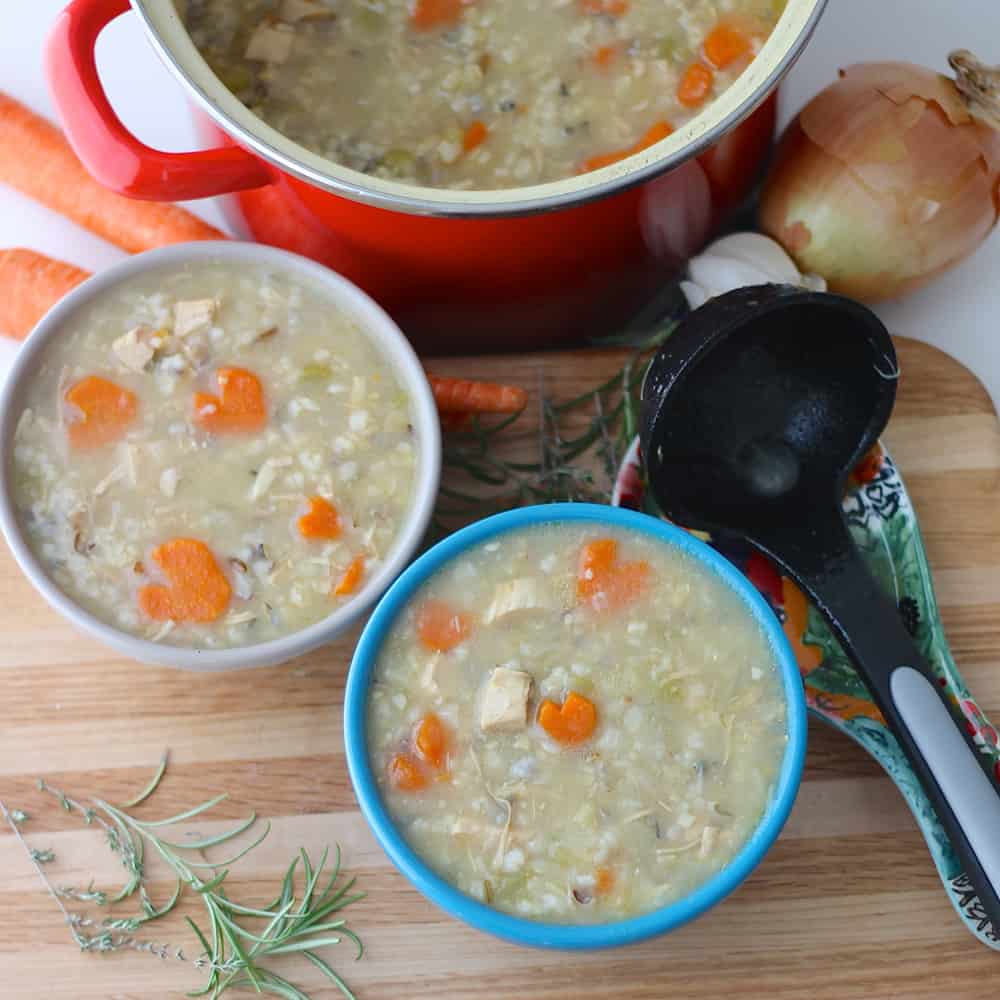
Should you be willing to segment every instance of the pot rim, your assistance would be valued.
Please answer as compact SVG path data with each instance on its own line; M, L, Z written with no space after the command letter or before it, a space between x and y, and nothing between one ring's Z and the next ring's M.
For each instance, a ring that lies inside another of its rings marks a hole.
M804 48L826 6L827 0L790 0L759 54L728 89L676 132L643 151L597 171L532 186L492 190L460 190L425 187L368 176L313 153L266 124L233 96L210 69L190 38L172 0L129 0L160 59L217 126L240 144L285 173L312 186L364 204L411 214L456 217L508 216L539 213L572 206L617 193L660 175L703 152L746 118L771 93Z

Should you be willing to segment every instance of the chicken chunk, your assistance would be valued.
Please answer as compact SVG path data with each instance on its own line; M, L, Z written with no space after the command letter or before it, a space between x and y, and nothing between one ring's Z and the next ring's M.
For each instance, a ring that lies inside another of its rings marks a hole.
M527 705L532 679L530 673L498 666L490 675L483 691L480 706L480 727L485 732L512 732L524 728L527 723Z
M493 599L484 614L484 624L489 624L514 612L533 610L549 610L557 606L555 601L542 581L533 577L520 577L497 584Z
M198 300L184 300L176 302L174 306L174 335L183 338L207 328L213 323L217 302L213 299L200 299Z
M245 53L245 58L249 60L280 64L286 61L290 55L294 39L294 33L290 26L280 25L272 25L265 22L257 26L250 38Z
M155 353L155 347L151 342L156 332L150 327L141 325L133 328L112 343L112 349L117 358L127 369L137 372L142 372L153 358Z

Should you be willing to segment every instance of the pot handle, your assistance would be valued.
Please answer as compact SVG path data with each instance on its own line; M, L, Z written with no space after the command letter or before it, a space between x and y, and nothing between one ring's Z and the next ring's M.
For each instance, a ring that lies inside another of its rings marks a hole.
M45 65L50 89L69 141L79 158L96 180L122 195L152 201L192 200L268 185L275 179L268 165L253 154L235 145L183 153L161 152L142 143L125 127L108 101L98 75L94 50L100 32L113 20L130 9L129 0L72 0L57 18L46 44Z

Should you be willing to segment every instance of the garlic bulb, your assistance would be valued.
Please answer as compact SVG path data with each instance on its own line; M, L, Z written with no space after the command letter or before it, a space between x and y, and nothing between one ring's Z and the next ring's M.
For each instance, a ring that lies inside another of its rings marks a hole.
M687 280L681 281L680 286L691 308L695 309L711 298L740 287L771 283L790 284L816 291L825 291L826 284L823 278L812 274L802 274L780 244L769 237L754 232L733 233L718 239L689 261Z

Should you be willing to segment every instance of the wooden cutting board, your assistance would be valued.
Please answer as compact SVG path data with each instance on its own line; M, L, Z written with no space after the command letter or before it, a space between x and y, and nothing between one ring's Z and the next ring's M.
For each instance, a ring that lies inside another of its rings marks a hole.
M25 829L32 846L56 851L50 871L56 884L117 884L119 869L96 834L61 813L33 787L38 776L73 793L123 801L144 785L166 746L172 767L147 812L165 816L224 790L233 797L212 815L221 820L244 816L250 806L274 822L272 834L229 878L235 898L264 900L299 845L318 853L327 842L340 841L346 866L370 895L347 911L368 949L358 964L345 944L327 956L363 998L571 998L868 997L980 997L1000 958L970 937L949 906L920 834L894 786L871 759L851 742L812 720L806 774L795 810L780 841L746 884L716 911L667 937L613 952L570 955L517 948L468 929L429 904L390 866L358 813L346 771L341 734L342 689L355 635L283 667L224 675L199 675L142 666L120 658L72 630L35 595L4 549L0 559L0 799L35 815ZM1000 427L986 392L968 371L931 347L901 339L902 382L887 440L920 515L947 631L960 668L988 714L1000 720ZM0 829L0 996L13 1000L37 998L175 997L201 983L201 973L174 959L129 953L81 955L13 834ZM616 371L621 356L607 351L436 361L436 371L512 381L567 399ZM155 926L154 940L198 951L179 915L199 907L191 903ZM317 998L337 995L311 966L290 961L283 972ZM521 418L525 443L533 439L531 410ZM154 895L169 884L154 880Z

